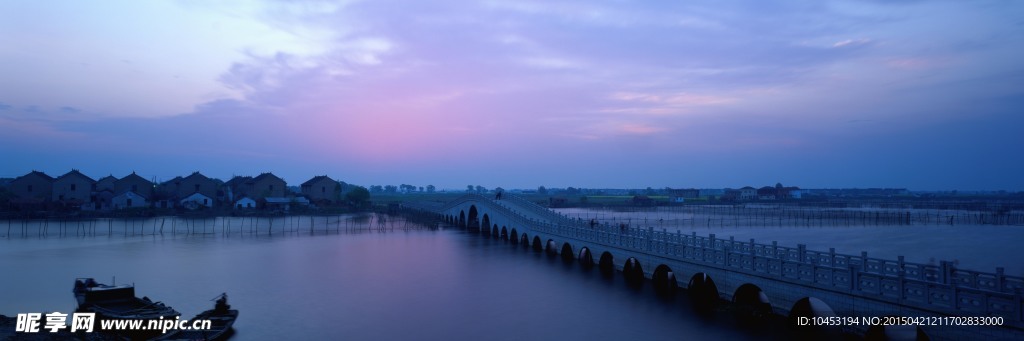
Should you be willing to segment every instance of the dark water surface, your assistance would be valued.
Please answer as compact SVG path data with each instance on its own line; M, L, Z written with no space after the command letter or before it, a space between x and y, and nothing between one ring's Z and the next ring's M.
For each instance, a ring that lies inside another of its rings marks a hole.
M88 237L11 238L0 240L0 314L58 311L67 313L76 307L71 292L74 277L95 277L102 282L135 283L137 293L170 304L188 318L212 306L210 299L226 291L233 306L241 311L234 340L306 339L361 340L520 340L524 338L550 340L608 340L765 339L764 333L736 330L728 314L720 312L705 318L692 311L683 292L672 299L657 298L649 284L639 289L629 288L619 274L609 280L596 269L590 270L518 246L453 229L429 230L397 230L389 231L337 232L327 235L232 235L152 236L132 237L110 236Z

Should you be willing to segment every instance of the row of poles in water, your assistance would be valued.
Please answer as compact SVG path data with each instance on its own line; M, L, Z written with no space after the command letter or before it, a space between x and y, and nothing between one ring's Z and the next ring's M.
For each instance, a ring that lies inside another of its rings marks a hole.
M273 235L277 233L296 233L305 232L309 234L364 230L385 231L414 227L419 227L408 219L390 217L386 214L376 213L349 215L330 215L316 216L312 215L268 217L253 216L243 217L206 217L200 218L178 217L70 219L7 219L5 237L82 237L106 235L140 236L147 235L216 235L229 236L233 234L246 235Z
M650 208L638 208L631 210L586 210L582 211L570 210L562 211L568 217L602 224L619 225L643 224L643 226L685 227L762 226L768 227L781 226L813 226L834 227L875 226L940 225L1024 225L1024 212L992 212L933 210L900 211L896 210L849 210L818 208L790 207L766 207L712 206L693 206Z

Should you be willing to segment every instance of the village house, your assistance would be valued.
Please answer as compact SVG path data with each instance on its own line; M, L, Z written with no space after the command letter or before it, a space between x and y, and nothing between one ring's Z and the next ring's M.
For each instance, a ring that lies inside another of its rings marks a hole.
M133 192L144 197L148 200L152 198L154 190L153 189L153 183L132 172L132 173L117 180L114 187L114 193L119 195L126 192Z
M132 191L127 191L116 196L111 199L112 207L114 209L141 208L148 207L149 203L145 197Z
M74 169L73 170L55 179L53 183L51 200L55 202L59 202L69 207L79 207L83 204L91 202L95 180Z
M49 200L52 193L52 187L54 179L45 173L37 171L33 171L11 181L9 185L9 191L16 196L20 198L35 198Z
M95 192L107 191L114 192L115 187L115 183L119 180L111 175L108 175L96 181L95 188Z
M301 184L301 193L307 197L313 202L319 202L323 201L329 203L334 202L337 198L337 194L340 189L340 184L336 181L325 175L314 177L307 181Z
M249 195L258 199L268 197L284 197L287 189L287 185L285 181L271 173L263 173L252 179L250 189Z
M32 208L39 209L43 208L47 202L51 200L52 188L54 179L50 176L42 172L36 171L32 172L14 179L9 183L8 190L14 197L11 201L12 206L24 209Z
M241 198L247 196L256 200L268 197L284 197L287 191L287 185L285 181L271 173L263 173L256 177L242 176L236 176L226 182L224 187L227 192L226 200L232 202L237 198Z
M769 201L777 199L777 191L775 187L766 186L757 190L757 194L758 200Z
M207 177L198 172L194 172L185 178L177 177L165 183L166 189L176 198L184 199L195 193L199 193L206 197L211 199L217 197L218 187L218 182Z
M242 197L242 198L233 203L235 204L232 206L237 209L252 209L256 208L257 202L251 198L247 197Z
M757 194L757 189L750 186L746 186L738 190L740 191L738 199L741 200L755 200L758 198Z
M226 193L226 200L230 202L234 202L248 196L248 185L254 179L250 176L234 176L221 186Z
M181 207L192 210L199 209L200 207L204 207L209 208L213 206L213 199L199 192L196 192L183 198L180 202Z

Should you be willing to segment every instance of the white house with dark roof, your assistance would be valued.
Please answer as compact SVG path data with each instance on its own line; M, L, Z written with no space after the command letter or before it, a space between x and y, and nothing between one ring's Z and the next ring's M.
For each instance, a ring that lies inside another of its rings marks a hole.
M249 197L244 197L236 201L235 200L233 207L237 209L253 209L257 207L256 201Z
M181 199L180 204L184 208L193 210L201 207L205 207L209 208L213 206L213 199L210 197L198 192L196 192Z
M142 208L150 206L147 200L148 199L132 191L128 191L115 196L111 200L113 209Z

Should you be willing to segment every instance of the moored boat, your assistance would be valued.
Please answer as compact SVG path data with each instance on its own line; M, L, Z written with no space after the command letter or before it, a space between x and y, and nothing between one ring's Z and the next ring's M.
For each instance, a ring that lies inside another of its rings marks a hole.
M96 314L94 329L98 329L102 320L155 320L159 319L172 320L180 317L180 313L159 301L154 302L147 297L140 298L136 297L134 285L108 285L99 283L92 278L77 278L74 285L73 292L78 303L77 312L91 312ZM134 339L145 339L158 335L159 331L154 332L150 330L116 330L111 332L124 335Z
M238 310L232 308L227 302L227 295L224 293L215 298L216 302L214 308L200 313L190 320L192 322L203 320L210 320L210 328L206 329L189 329L177 330L163 335L154 339L163 341L174 340L225 340L229 338L233 332L232 326L237 319L239 314Z

